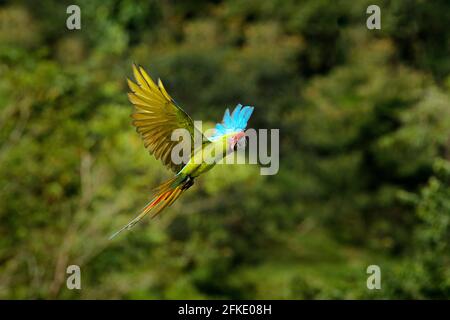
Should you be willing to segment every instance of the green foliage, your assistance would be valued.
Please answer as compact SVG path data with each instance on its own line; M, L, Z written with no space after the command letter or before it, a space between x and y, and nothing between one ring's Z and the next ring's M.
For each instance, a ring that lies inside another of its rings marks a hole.
M426 186L422 188L419 194L404 198L416 202L416 212L419 219L419 223L415 231L413 240L411 244L415 249L413 256L393 270L390 281L391 285L388 290L390 296L414 299L432 298L447 299L450 294L450 258L448 254L450 247L450 161L437 158L433 166L434 174L429 180Z
M145 298L190 299L213 298L310 299L449 298L450 174L450 101L448 1L381 1L382 30L367 30L365 23L368 1L204 1L78 1L82 14L82 30L70 32L65 26L67 1L5 1L0 6L0 235L0 298ZM131 77L131 62L142 64L155 77L161 77L171 95L196 119L220 120L225 108L240 103L256 106L250 124L251 128L280 128L280 170L276 176L260 176L257 165L220 165L196 182L195 186L158 219L146 219L133 230L110 242L107 236L127 222L148 202L151 189L170 176L161 164L148 155L130 123L131 106L127 100L125 77ZM82 291L65 289L66 267L72 263L82 266ZM375 263L382 269L382 290L366 290L366 268Z

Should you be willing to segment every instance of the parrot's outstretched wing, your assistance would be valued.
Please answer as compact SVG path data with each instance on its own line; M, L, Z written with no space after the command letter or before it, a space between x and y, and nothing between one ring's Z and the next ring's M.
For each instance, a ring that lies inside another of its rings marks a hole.
M176 173L184 166L184 163L177 164L172 161L171 152L175 145L179 144L179 141L172 141L171 137L174 130L182 128L187 130L190 134L191 138L190 142L192 154L194 147L194 136L202 139L200 143L208 141L199 130L195 128L192 119L177 104L170 96L165 89L159 78L157 86L144 69L133 64L133 71L136 83L128 79L128 84L131 91L128 95L130 101L135 106L135 110L132 116L133 120L133 124L143 140L145 146L156 159L161 159L163 164Z

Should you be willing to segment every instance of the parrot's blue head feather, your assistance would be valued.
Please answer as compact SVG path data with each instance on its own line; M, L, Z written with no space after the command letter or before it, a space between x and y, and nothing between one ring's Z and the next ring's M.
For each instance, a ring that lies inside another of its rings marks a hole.
M218 123L215 128L216 130L215 134L209 140L214 140L222 136L233 132L237 132L244 131L247 125L247 123L252 113L254 108L251 106L243 106L239 103L231 114L228 108L226 109L222 123Z

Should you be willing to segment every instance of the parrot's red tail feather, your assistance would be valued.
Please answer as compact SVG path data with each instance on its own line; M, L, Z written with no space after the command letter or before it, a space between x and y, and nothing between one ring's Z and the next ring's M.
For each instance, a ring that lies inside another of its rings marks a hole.
M156 217L162 210L171 205L177 200L186 189L192 185L193 181L189 177L185 177L177 175L173 178L165 182L159 186L154 190L155 194L153 198L143 209L141 213L126 225L110 237L110 240L123 231L130 229L143 218L147 214L154 209L156 211L152 214L152 218Z

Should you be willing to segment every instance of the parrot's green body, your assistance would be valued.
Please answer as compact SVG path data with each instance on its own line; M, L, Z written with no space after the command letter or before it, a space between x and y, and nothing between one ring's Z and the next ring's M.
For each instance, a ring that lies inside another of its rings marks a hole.
M130 100L135 107L135 111L132 115L134 125L144 141L144 145L155 158L160 160L175 173L175 176L162 184L155 189L155 195L138 216L117 232L110 237L112 238L123 230L131 228L147 214L154 210L152 217L156 216L165 208L171 205L186 190L193 185L194 179L213 168L215 164L234 151L237 145L245 144L245 129L254 107L238 105L231 115L227 108L224 117L223 122L216 125L216 133L211 137L207 138L195 128L192 120L175 102L166 91L160 79L157 86L144 70L140 67L133 65L134 76L137 83L127 80L132 92L128 95ZM172 139L172 133L178 129L184 129L188 131L190 136L188 147L190 154L189 160L185 163L179 163L172 160L172 149L181 142ZM193 137L198 135L202 137L202 143L196 149Z
M202 146L203 147L194 153L187 164L183 168L180 173L188 175L193 178L197 177L213 168L217 162L221 160L233 151L231 144L236 133L227 134L212 142Z

